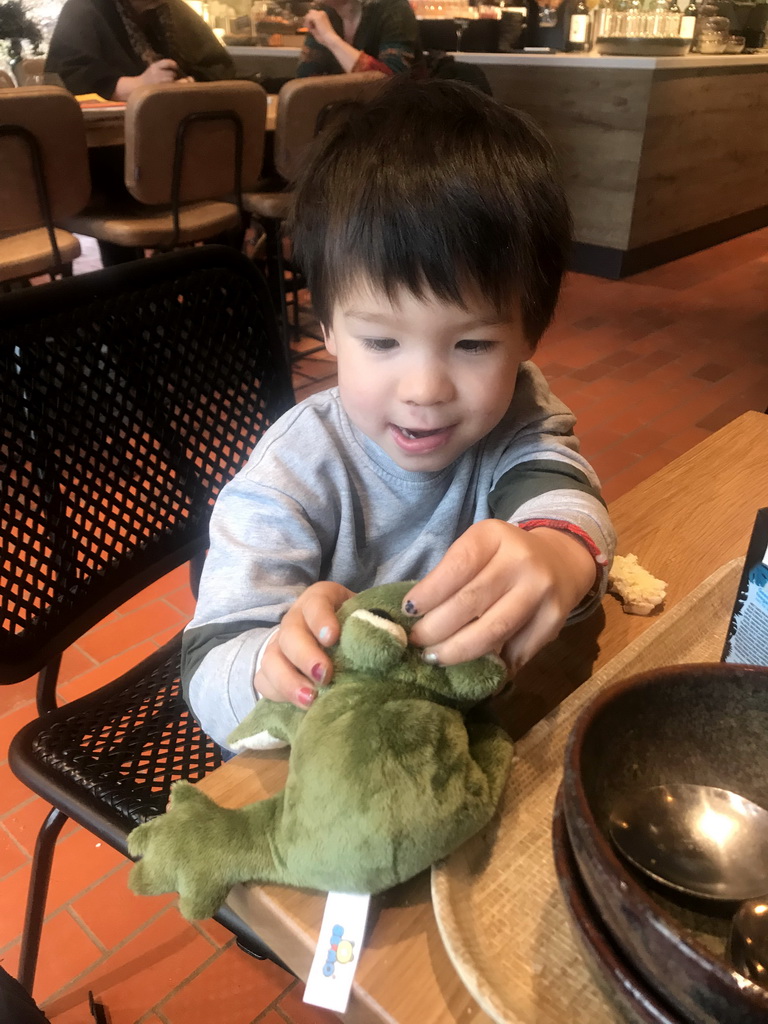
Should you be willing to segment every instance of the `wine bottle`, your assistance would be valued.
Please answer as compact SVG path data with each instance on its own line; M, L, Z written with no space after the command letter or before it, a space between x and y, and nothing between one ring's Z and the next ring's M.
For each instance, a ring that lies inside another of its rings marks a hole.
M693 40L698 12L695 0L691 0L685 10L681 19L680 38Z
M679 37L682 14L676 0L670 0L666 24L665 35L671 37Z
M581 52L588 50L590 46L590 15L589 10L584 0L577 0L576 5L571 13L566 46L566 51Z

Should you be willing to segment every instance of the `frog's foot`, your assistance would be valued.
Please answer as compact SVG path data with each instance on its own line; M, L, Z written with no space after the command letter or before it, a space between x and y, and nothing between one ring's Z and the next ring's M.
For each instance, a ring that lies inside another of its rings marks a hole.
M189 782L179 780L172 788L169 811L138 826L127 836L130 855L140 859L132 868L129 878L130 889L139 894L152 895L173 891L179 894L179 910L188 919L206 918L215 913L235 883L256 880L272 881L277 877L271 842L282 800L270 799L239 809L222 808Z
M255 707L227 738L227 745L234 751L275 749L291 745L296 731L306 712L289 703L271 701L263 697Z
M168 812L138 826L128 835L128 849L132 856L141 858L134 866L129 877L129 885L137 894L148 895L177 891L181 896L180 908L185 917L198 918L211 916L225 898L234 881L221 869L221 858L216 855L217 850L226 847L228 832L237 835L231 820L237 812L227 811L217 805L188 782L182 781L173 784Z

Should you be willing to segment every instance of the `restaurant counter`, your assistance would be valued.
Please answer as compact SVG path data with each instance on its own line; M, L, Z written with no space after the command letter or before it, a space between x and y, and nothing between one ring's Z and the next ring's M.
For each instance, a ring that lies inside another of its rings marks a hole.
M497 99L530 113L547 133L559 156L574 219L576 243L572 268L614 279L655 266L768 224L768 53L650 58L601 56L596 54L462 53L455 57L482 66ZM292 75L299 53L298 49L238 46L228 48L240 70L268 75Z

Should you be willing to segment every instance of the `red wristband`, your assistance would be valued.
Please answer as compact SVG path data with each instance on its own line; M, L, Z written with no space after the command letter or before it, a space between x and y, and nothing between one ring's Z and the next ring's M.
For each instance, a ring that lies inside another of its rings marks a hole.
M602 553L591 537L586 532L576 525L563 520L535 519L515 524L520 528L527 531L539 528L547 528L559 530L571 534L579 539L587 548L602 573L606 570L608 561L606 555Z

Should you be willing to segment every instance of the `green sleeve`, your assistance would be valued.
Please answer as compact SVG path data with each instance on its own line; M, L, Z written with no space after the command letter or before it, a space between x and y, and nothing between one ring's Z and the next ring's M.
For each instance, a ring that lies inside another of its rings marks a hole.
M532 499L551 491L564 489L581 491L591 495L605 505L599 491L582 471L566 462L555 460L530 460L521 463L503 474L499 479L489 496L489 504L493 517L504 520L509 520L523 504Z

